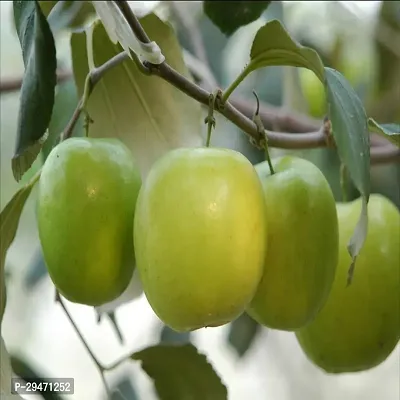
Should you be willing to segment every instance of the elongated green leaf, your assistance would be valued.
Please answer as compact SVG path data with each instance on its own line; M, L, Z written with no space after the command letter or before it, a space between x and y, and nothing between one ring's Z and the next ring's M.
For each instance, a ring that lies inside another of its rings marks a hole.
M221 31L228 36L232 34L239 28L257 20L269 5L272 1L236 1L227 3L223 1L203 1L203 8L204 12Z
M28 1L14 1L14 20L21 46L25 70L20 95L20 105L18 118L16 151L12 160L12 169L15 178L18 182L35 160L46 138L46 131L51 117L54 101L54 94L56 82L56 51L52 33L37 1L26 0Z
M310 48L302 46L293 40L279 20L272 20L259 29L253 42L250 54L251 61L246 69L250 71L260 68L273 65L278 66L289 66L306 68L312 70L322 82L324 78L323 64L317 52Z
M348 250L352 258L354 264L356 258L364 243L367 234L368 224L368 217L367 208L370 192L370 140L368 128L368 120L363 105L353 89L344 77L336 70L326 67L325 69L326 79L325 83L328 103L328 115L331 122L332 131L341 161L345 166L355 186L363 197L363 208L357 226L348 246ZM349 282L351 282L354 265L351 266L350 273Z
M274 19L268 22L262 27L257 32L252 45L250 53L250 61L239 76L235 80L226 90L223 96L225 101L236 87L252 72L263 67L274 66L284 66L301 67L309 69L314 72L321 81L324 82L324 66L317 52L310 48L301 45L292 39L279 20Z
M4 312L6 301L6 297L4 279L4 270L6 254L16 235L17 230L21 214L26 201L28 198L33 187L38 179L39 175L37 175L27 184L17 191L1 212L0 217L0 286L1 290L0 303L0 325Z
M258 333L261 331L261 326L245 312L242 315L231 323L227 339L229 343L239 356L240 357L244 356L251 346Z
M203 121L200 105L196 102L157 77L143 75L134 62L128 59L105 74L92 93L88 102L88 112L94 123L90 125L89 137L117 137L129 147L138 161L143 178L153 162L166 152L178 147L196 147L203 143L202 133ZM159 44L170 64L182 74L191 79L183 60L180 47L171 27L163 22L153 14L149 14L140 21L148 35ZM86 45L86 35L82 33L73 33L71 40L73 68L79 96L83 93L85 78L88 72ZM109 39L103 27L100 23L93 30L93 45L94 61L97 67L122 51L120 45L114 45Z
M5 400L9 400L13 399L18 400L24 400L18 395L11 395L11 378L14 377L11 366L10 362L10 358L4 342L3 337L0 337L0 394L0 398Z
M186 344L181 346L161 345L147 348L132 355L132 359L141 361L143 370L153 379L160 400L227 400L228 396L226 388L207 360L205 356L198 353L196 348L192 345Z
M356 187L362 195L368 199L370 192L370 142L367 117L361 101L356 94L354 90L340 72L330 68L326 67L326 89L328 104L328 115L332 125L332 130L341 160L345 164Z
M368 125L370 130L384 137L389 140L394 144L400 147L400 124L391 123L387 124L380 124L370 117L368 120Z

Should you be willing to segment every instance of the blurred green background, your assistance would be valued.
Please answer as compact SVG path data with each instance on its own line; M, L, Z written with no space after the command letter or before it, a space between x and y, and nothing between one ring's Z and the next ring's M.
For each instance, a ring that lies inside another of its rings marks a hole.
M246 62L254 34L265 21L275 18L281 19L289 31L299 42L317 49L326 64L341 71L350 81L365 104L368 114L380 122L400 122L400 2L361 1L327 2L274 2L258 21L240 29L227 39L203 14L201 2L178 2L175 6L184 17L198 28L203 38L210 66L222 88L233 80ZM231 326L201 330L191 335L190 340L208 356L229 389L231 399L318 400L399 399L399 346L381 366L370 371L351 375L328 376L313 366L301 352L292 334L262 329L241 318L231 332ZM53 301L54 291L41 259L35 220L35 191L24 209L16 239L9 251L6 262L8 302L1 331L18 372L31 370L40 376L75 377L75 394L68 399L104 399L99 375L61 310ZM95 353L107 364L133 349L139 349L159 341L184 341L190 338L164 330L145 299L141 297L117 309L116 317L125 338L125 345L121 346L109 321L105 318L98 325L95 312L88 307L68 303L69 308ZM254 88L263 102L320 119L325 116L325 103L321 83L308 71L289 68L273 67L255 72L238 89L238 93L254 102L251 92ZM18 106L18 92L0 94L1 182L0 202L2 209L19 185L13 179L10 160L14 151ZM23 65L21 51L12 20L12 1L0 2L1 27L0 44L1 81L23 76ZM111 385L122 391L127 399L156 399L152 383L135 363L126 363L107 375ZM254 164L263 159L263 154L251 146L246 136L230 123L219 117L212 144L241 150ZM371 168L372 191L384 194L400 207L400 165L389 164ZM314 162L322 169L330 183L337 200L341 199L338 158L333 150L320 149L293 152ZM194 51L187 31L167 4L160 5L156 2L131 2L138 9L149 9L156 6L156 12L163 18L168 17L174 25L182 46L190 52ZM62 129L74 104L74 85L70 82L60 86L60 91L68 94L58 107L55 129ZM69 33L65 32L57 37L57 57L65 69L70 68ZM357 197L356 191L350 186L351 197ZM257 331L255 338L246 352L250 340ZM273 150L273 155L280 154L282 150ZM32 170L40 164L39 159Z

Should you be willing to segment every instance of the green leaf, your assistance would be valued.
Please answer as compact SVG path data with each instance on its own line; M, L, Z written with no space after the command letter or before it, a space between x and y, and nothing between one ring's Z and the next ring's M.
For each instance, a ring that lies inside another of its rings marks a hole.
M301 67L309 69L313 71L322 82L324 78L324 66L317 52L310 48L302 46L291 38L289 34L279 20L272 20L259 29L252 44L250 55L251 60L247 68L249 71L268 66L284 66Z
M73 79L71 79L62 83L57 86L53 111L51 119L48 128L48 137L42 148L41 155L44 162L52 149L58 142L59 136L67 125L79 101L76 87ZM83 136L83 116L81 115L72 133L72 136Z
M39 173L27 184L18 190L2 210L0 216L0 235L1 239L0 244L0 284L1 288L0 305L0 325L3 315L6 302L6 296L4 278L4 270L6 254L16 235L17 230L21 214L26 201L30 194L33 187L39 178Z
M0 361L0 398L5 400L9 400L13 399L18 400L24 400L18 395L11 395L11 379L14 375L11 368L10 359L8 352L5 345L3 337L0 337L0 356L1 354Z
M203 11L211 20L225 35L231 35L239 28L252 22L256 21L267 8L272 1L239 1L229 2L229 6L225 1L203 1Z
M370 140L367 117L362 103L349 83L339 72L333 69L325 67L326 80L325 82L328 105L328 116L330 120L333 134L341 162L345 165L354 185L363 197L363 208L357 225L353 235L348 245L348 250L354 263L350 269L349 283L351 280L355 260L364 243L367 234L368 222L367 206L370 193Z
M384 137L389 140L394 144L399 147L400 147L400 124L393 123L385 124L380 124L373 119L374 118L369 118L368 121L368 125L370 130Z
M25 70L20 95L20 104L17 129L17 141L15 153L12 162L12 168L15 179L19 181L24 173L28 170L36 158L46 138L46 130L50 121L54 102L54 94L56 82L56 51L52 33L37 1L14 1L14 20L21 46Z
M189 332L182 332L184 333L174 331L166 325L164 325L161 331L160 336L160 342L164 343L165 344L181 344L190 342L191 337L191 333Z
M87 109L94 122L89 129L89 137L117 137L130 148L138 162L143 178L153 162L166 152L178 147L195 147L202 144L203 121L200 105L168 83L155 76L144 76L134 62L129 59L108 71L94 89L89 98ZM143 26L149 36L160 45L170 65L190 80L190 75L184 63L179 44L171 27L152 13L141 19ZM85 33L73 33L71 41L73 69L79 96L83 94L84 84L88 69ZM102 24L96 24L93 33L93 49L95 66L99 66L122 51L121 46L112 44Z
M245 354L251 346L258 333L261 331L261 326L253 319L246 313L244 313L231 323L227 339L228 339L228 342L240 357L244 356Z
M191 343L179 346L175 346L161 345L150 347L136 353L131 356L133 360L141 361L143 370L153 379L160 400L228 400L227 389L209 363L204 355L198 353L196 348Z
M132 59L131 49L142 61L147 61L153 64L160 64L165 60L165 56L162 53L157 41L154 41L150 44L140 42L130 27L124 15L115 2L109 1L93 1L92 3L106 31L111 42L115 44L119 43L129 55Z
M279 20L274 19L268 22L257 31L250 52L250 61L242 72L226 90L223 95L223 100L226 101L235 88L252 72L258 69L269 66L282 66L301 67L309 69L314 72L321 81L324 82L324 66L317 52L310 48L301 45L292 39Z
M370 140L368 128L368 120L362 103L351 86L341 73L333 69L325 67L326 79L326 89L328 105L328 116L331 122L332 127L332 131L341 161L345 164L356 187L361 194L368 199L370 192Z

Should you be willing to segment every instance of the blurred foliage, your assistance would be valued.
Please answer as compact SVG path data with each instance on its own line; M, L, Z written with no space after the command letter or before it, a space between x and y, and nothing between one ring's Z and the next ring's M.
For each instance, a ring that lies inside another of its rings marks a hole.
M55 31L67 28L78 28L84 25L88 18L94 15L95 11L90 1L40 1L40 6L44 14L48 18L51 28Z
M42 377L47 375L42 371L40 371L30 365L27 361L16 355L10 354L11 367L16 375L24 379L35 379L35 382L40 383L45 383L48 381ZM44 400L62 400L62 397L55 393L42 393L41 396Z
M228 335L227 340L229 344L236 352L239 357L243 357L247 352L250 348L253 342L262 328L259 324L246 313L243 313L242 315L232 322L231 322Z
M227 6L226 2L220 1L211 1L205 0L203 3L204 12L223 33L230 35L240 27L248 24L258 19L271 2L272 1L235 1L229 3L229 14L227 11Z
M189 332L182 332L184 333L177 332L168 327L169 326L164 325L161 330L160 333L160 340L159 338L160 343L169 344L181 344L190 343L191 341L191 333Z
M117 383L112 386L110 391L111 393L111 399L105 399L108 400L139 400L139 398L136 392L133 384L131 380L131 378L126 376L126 377L121 378Z

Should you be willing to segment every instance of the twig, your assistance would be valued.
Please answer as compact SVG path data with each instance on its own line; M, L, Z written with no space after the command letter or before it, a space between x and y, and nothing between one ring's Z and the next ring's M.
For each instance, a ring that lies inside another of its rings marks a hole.
M19 77L15 78L9 78L0 80L0 93L7 93L16 91L20 89L22 85L23 79L22 77ZM72 76L72 72L70 71L66 71L62 70L57 72L57 79L58 83L61 83L71 78Z
M108 71L125 60L129 58L129 54L125 52L121 52L100 66L95 68L87 75L85 83L85 87L84 92L69 122L63 132L61 136L61 140L64 140L68 138L72 135L73 130L77 123L81 114L85 109L89 97L93 90L95 86L105 74Z
M259 112L261 120L266 129L277 127L278 131L266 130L269 146L287 149L308 149L329 146L329 142L323 131L323 125L321 121L296 113L289 113L281 108L271 106L261 103ZM168 82L195 100L208 107L210 92L190 81L173 69L165 62L160 65L145 64L140 66L145 73L156 75ZM222 107L216 107L217 110L251 137L255 138L259 136L255 123L251 120L253 112L253 105L249 100L234 94L229 102ZM371 164L381 164L391 162L400 162L400 150L385 139L376 135L371 135ZM89 95L95 85L108 70L128 58L128 53L122 52L91 72L91 86ZM126 18L133 26L135 34L139 35L141 40L149 42L149 40L140 23L123 0L116 3L123 10L129 9ZM63 133L62 138L69 138L84 108L81 100L78 105ZM9 90L15 90L21 87L22 79L16 79L2 82L2 88ZM203 75L208 71L206 65L196 69L193 56L191 56L192 64L188 67L194 69L196 74ZM59 74L60 82L73 76L70 72L63 72ZM211 86L210 74L207 75L208 86Z
M71 315L65 305L58 291L56 291L56 300L61 306L64 312L79 338L92 360L94 362L100 373L103 384L108 397L110 398L111 396L110 390L108 386L107 382L105 378L104 371L106 370L101 363L100 363L95 355L90 348Z
M281 132L266 131L267 139L270 146L286 149L307 149L330 146L330 142L329 138L324 131L324 126L322 123L322 127L315 131L305 133L293 134ZM156 65L146 62L144 66L150 74L156 75L168 82L192 98L205 105L208 106L210 93L193 82L189 80L174 69L165 61L161 65ZM242 113L229 102L222 104L217 103L215 109L223 115L246 133L252 138L256 140L259 136L256 124ZM139 21L131 9L126 0L122 0L116 2L137 38L144 43L149 43L150 40ZM391 145L387 145L384 150L373 152L371 149L371 163L375 162L374 158L376 157L378 162L383 162L383 159L394 161L400 157L400 150ZM384 154L387 150L388 155Z

